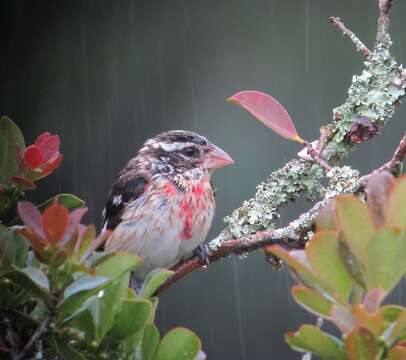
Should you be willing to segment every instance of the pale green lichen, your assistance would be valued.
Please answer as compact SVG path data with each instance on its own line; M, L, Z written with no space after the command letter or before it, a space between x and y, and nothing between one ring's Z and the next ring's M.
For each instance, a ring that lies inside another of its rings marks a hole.
M226 238L230 235L236 238L262 230L274 229L280 216L280 209L290 201L297 199L303 192L312 200L326 196L332 196L342 193L351 192L358 182L359 172L348 167L334 168L327 174L320 166L308 161L293 159L283 167L270 175L266 182L259 184L254 198L246 201L229 216L224 219L228 226L219 239ZM379 128L383 127L394 112L395 106L405 94L405 82L402 77L403 68L397 64L390 53L391 40L389 36L384 36L375 47L373 52L364 63L364 69L360 75L354 75L345 103L333 110L333 122L324 128L326 135L326 143L322 155L333 164L349 154L355 145L348 142L347 136L354 120L360 117L367 117ZM321 185L320 180L326 175L330 180L327 190Z
M372 54L364 64L365 67L361 74L353 76L352 83L348 91L348 97L345 103L333 110L334 121L329 127L329 133L328 142L323 153L326 158L330 160L339 160L346 155L354 146L346 141L346 136L354 120L359 117L367 117L379 127L383 127L388 119L391 118L394 112L396 103L405 95L404 82L400 81L403 68L399 66L391 55L389 50L392 43L388 35L382 43L377 44Z
M344 166L342 167L335 167L328 171L326 175L330 180L328 185L326 189L325 198L329 199L335 196L348 193L354 193L358 189L359 185L359 176L360 174L358 170L355 170L348 166Z
M244 202L240 208L234 210L232 214L224 219L229 225L229 231L231 235L237 238L260 230L270 230L274 227L279 216L279 212L281 207L289 202L294 200L304 191L310 200L316 200L321 194L319 192L323 190L318 181L324 176L324 172L320 166L311 163L304 160L292 160L282 168L272 173L266 181L261 183L257 186L257 192L254 198Z

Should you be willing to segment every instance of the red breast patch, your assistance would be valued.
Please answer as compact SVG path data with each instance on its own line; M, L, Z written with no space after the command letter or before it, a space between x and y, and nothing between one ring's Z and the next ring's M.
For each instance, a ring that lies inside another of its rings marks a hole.
M181 214L184 220L183 229L180 236L182 240L188 240L192 238L192 234L193 214L193 210L189 200L188 199L184 199L183 201L182 199L180 206L181 210Z

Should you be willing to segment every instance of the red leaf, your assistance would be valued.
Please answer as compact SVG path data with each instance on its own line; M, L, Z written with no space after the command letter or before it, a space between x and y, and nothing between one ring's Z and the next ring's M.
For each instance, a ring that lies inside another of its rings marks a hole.
M35 145L30 145L25 149L24 154L24 160L27 166L31 169L35 169L39 167L43 162L43 157L39 148Z
M111 234L111 230L104 230L91 244L90 248L87 249L87 250L81 258L81 263L83 263L91 254L102 246L106 241L110 235Z
M41 237L40 237L30 229L26 228L17 231L21 234L29 241L35 253L40 261L44 261L45 260L44 249L45 245Z
M271 96L261 92L255 91L242 91L227 99L228 101L239 105L249 112L265 125L273 130L281 136L287 139L297 141L304 144L304 140L298 135L293 122L285 108L275 99Z
M49 136L45 137L39 142L38 147L42 153L43 161L46 162L51 159L54 155L59 149L60 143L60 139L58 135L51 135L53 136Z
M356 319L353 315L350 310L342 306L334 306L331 312L332 321L333 321L335 325L339 328L342 333L346 334L352 331L357 324L357 320Z
M75 251L75 253L82 255L84 251L88 249L92 242L95 238L96 234L95 226L94 225L90 225L86 226L81 224L79 226L79 239L76 244Z
M37 146L46 138L50 136L50 132L45 132L43 133L37 137L36 142L35 140L35 145L37 145Z
M36 186L33 182L26 178L18 176L13 176L11 179L12 182L20 188L20 189L25 190L35 189L36 187Z
M365 294L363 301L364 308L366 312L371 314L377 311L379 308L383 300L387 294L387 291L383 289L377 289L379 288L371 290L369 292Z
M37 179L42 178L48 175L52 172L57 168L58 168L61 163L63 159L63 155L59 153L59 150L56 154L56 155L55 159L51 159L51 160L43 169L40 175L35 178Z
M42 218L41 214L37 208L29 202L24 201L18 203L17 208L18 213L20 217L24 224L34 232L38 237L45 238L42 225Z
M43 214L43 228L47 238L51 244L57 244L64 234L67 228L69 220L69 213L67 209L56 203L46 208Z
M335 199L331 199L323 206L318 215L316 219L317 231L323 230L336 230L335 217L334 213L335 205Z
M390 172L384 171L372 175L367 184L365 190L367 197L367 204L377 226L381 226L384 222L384 214L387 207L389 191L396 183L394 176Z
M77 230L78 232L78 227L84 214L89 210L85 207L81 208L78 208L74 210L70 213L68 226L65 232L63 240L61 241L61 245L63 246L68 242L69 242L75 233Z

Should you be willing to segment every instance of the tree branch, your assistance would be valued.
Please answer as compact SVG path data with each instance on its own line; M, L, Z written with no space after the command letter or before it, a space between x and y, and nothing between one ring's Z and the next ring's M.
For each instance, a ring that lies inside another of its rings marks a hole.
M357 51L362 51L366 57L370 57L372 53L360 39L350 30L346 28L344 24L339 17L330 17L329 22L336 27L342 32L344 36L349 38L355 45Z
M388 36L389 18L389 13L393 3L393 0L379 0L379 5L380 15L378 21L377 42L383 42L385 41L385 37Z
M56 307L58 303L60 294L59 290L55 289L52 294L51 305L45 318L43 322L37 329L23 349L15 358L15 360L21 360L25 359L28 353L31 349L37 342L41 340L42 336L46 334L50 330L50 326L57 316Z
M346 193L351 194L360 192L372 174L378 171L385 171L397 172L406 152L406 139L403 137L391 160L370 174L360 178L359 172L347 167L330 167L347 155L359 142L368 140L379 132L394 113L395 107L405 95L406 75L390 54L391 40L387 31L389 22L388 16L393 0L379 0L380 14L377 27L377 41L372 52L349 30L343 24L339 18L333 17L329 20L355 43L358 50L362 50L367 57L362 74L353 76L345 103L333 110L333 122L320 129L321 136L314 149L310 143L305 143L309 158L299 160L293 159L270 175L267 181L260 184L255 197L245 202L229 216L225 219L229 226L208 244L210 249L208 257L212 263L232 254L242 254L266 247L270 244L278 244L288 248L302 248L309 237L314 226L314 221L322 207L334 196ZM321 199L309 210L283 228L275 228L280 209L290 201L295 201L304 191L311 200ZM172 268L176 273L156 292L160 293L186 275L204 265L201 258L192 257L179 263ZM330 181L326 189L319 180L326 176Z
M15 358L17 360L23 360L34 344L47 332L49 325L51 322L53 318L52 314L48 314L45 318L42 324L37 329L33 335L23 349Z
M315 204L312 208L290 223L285 227L268 231L262 231L235 239L234 238L226 239L224 232L214 239L209 242L210 250L208 254L208 258L210 262L215 262L233 254L239 255L244 253L248 253L272 244L278 244L288 248L299 248L304 245L303 238L308 236L309 232L313 229L315 220L320 210L333 196L346 193L354 193L365 186L372 175L380 171L386 171L393 172L397 170L400 163L404 160L406 153L406 132L390 160L379 168L367 175L355 181L349 188L335 194L331 194ZM203 260L196 255L177 264L170 269L175 272L171 278L157 290L156 295L160 294L179 280L195 270L201 268L204 264Z

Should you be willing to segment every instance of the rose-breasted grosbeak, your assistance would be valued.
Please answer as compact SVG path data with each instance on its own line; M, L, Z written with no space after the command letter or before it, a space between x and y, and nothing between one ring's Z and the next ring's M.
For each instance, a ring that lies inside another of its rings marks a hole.
M192 132L179 130L162 133L147 141L137 154L121 171L112 187L104 212L105 228L113 230L105 245L106 251L124 251L134 253L144 258L143 263L136 273L138 278L143 279L147 273L156 268L168 268L182 258L190 254L202 244L206 237L212 222L215 207L214 190L210 181L212 170L232 164L233 160L229 155L202 136Z

